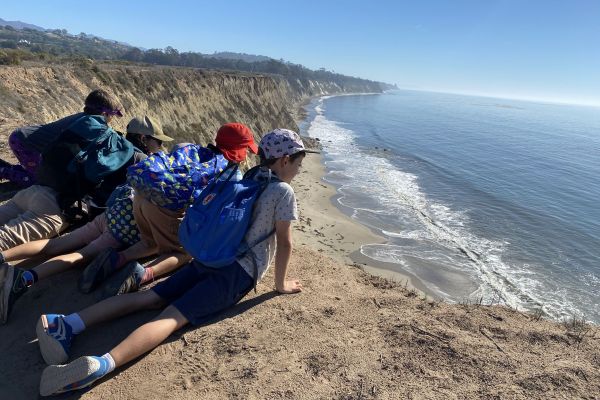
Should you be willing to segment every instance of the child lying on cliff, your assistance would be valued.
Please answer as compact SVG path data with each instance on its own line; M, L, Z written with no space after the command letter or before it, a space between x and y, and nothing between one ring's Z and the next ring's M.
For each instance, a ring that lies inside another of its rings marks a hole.
M107 210L86 225L59 237L51 239L43 239L19 245L0 253L0 323L5 323L15 301L34 284L39 281L90 261L105 249L114 249L131 246L139 241L139 233L132 212L133 193L131 187L124 185L115 189L107 203ZM127 136L138 142L147 154L152 154L162 150L162 141L171 139L160 132L149 132L141 129L141 121L148 117L138 117L131 120L127 127ZM6 262L46 256L52 258L29 270L10 266Z
M30 241L55 237L69 226L69 222L64 213L64 208L61 200L63 195L57 188L50 185L48 181L63 182L70 182L69 176L65 173L53 174L47 166L41 167L44 162L41 152L53 155L56 144L65 143L63 135L68 135L71 140L83 149L92 143L96 134L107 131L113 118L122 115L115 98L103 90L95 90L87 97L84 112L52 124L52 129L33 132L14 149L18 160L30 170L29 174L36 170L37 182L16 193L14 197L0 206L0 250L5 250ZM118 151L110 154L108 158L112 160L119 157L122 152ZM104 186L109 194L119 183L111 187ZM105 178L119 176L115 171ZM10 136L15 140L20 130ZM69 190L75 192L74 188L70 187Z
M163 342L169 335L190 323L196 326L205 323L243 298L255 286L253 277L262 278L273 260L275 261L275 287L279 293L294 293L302 291L300 281L286 279L286 274L292 251L292 236L291 221L298 219L295 195L290 183L297 174L307 151L297 133L284 129L278 129L265 135L259 144L263 167L255 179L268 175L269 168L280 180L269 184L257 201L245 239L247 243L256 243L258 238L268 237L254 246L250 251L230 265L219 269L209 268L193 260L174 275L149 290L110 298L76 313L68 315L47 314L41 316L36 329L41 352L46 362L50 365L43 372L40 385L40 395L46 396L87 387L117 368L153 349ZM81 357L66 365L60 365L68 360L70 347L75 336L91 326L143 309L157 308L165 308L155 319L141 326L109 352L102 356L89 356ZM255 264L258 268L258 276L254 273Z
M189 146L195 146L198 151L202 174L196 174L203 179L204 184L200 180L192 182L186 176L184 180L174 182L168 179L178 174L165 174L165 180L158 183L167 191L173 193L173 203L163 203L172 200L145 189L148 184L144 182L143 175L135 175L138 169L153 167L157 161L151 157L143 162L147 167L132 166L129 171L128 179L136 189L133 205L134 216L140 231L141 239L138 243L120 252L113 249L108 249L101 253L84 271L80 280L79 289L86 294L106 279L104 297L136 291L144 283L151 282L154 278L168 274L190 261L191 257L183 250L178 237L178 230L186 208L193 199L188 193L200 192L203 187L230 163L240 163L246 159L248 147L254 152L258 150L253 138L253 132L241 123L228 123L219 128L215 139L216 145L205 148L190 144L175 151L185 150ZM154 254L159 254L157 258L144 267L136 261ZM180 190L187 186L194 186L187 190ZM174 203L178 207L168 207ZM185 162L190 162L186 156ZM241 175L234 179L239 180Z
M117 105L117 101L104 91L98 89L91 92L85 99L83 112L74 114L44 125L25 126L17 129L10 134L8 140L9 147L17 159L19 164L12 165L5 161L0 159L0 179L6 179L17 184L23 188L28 187L36 183L35 177L41 162L42 154L48 148L50 144L57 140L61 133L70 125L85 114L90 115L123 116Z

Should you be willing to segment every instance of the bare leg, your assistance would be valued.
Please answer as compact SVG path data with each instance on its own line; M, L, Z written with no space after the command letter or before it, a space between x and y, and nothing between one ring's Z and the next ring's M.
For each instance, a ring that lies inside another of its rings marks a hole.
M153 320L139 327L117 346L109 352L115 362L115 366L119 367L157 347L161 343L171 334L188 324L188 320L173 306L169 306L157 317Z
M53 256L76 250L85 245L76 235L66 234L66 235L50 239L42 239L22 244L2 252L6 261L11 261L20 260L41 255L46 256Z
M56 274L63 272L83 263L91 261L99 254L100 250L97 246L87 246L76 252L60 255L44 262L33 268L37 274L39 280L43 279Z
M75 390L90 384L108 372L108 357L101 363L99 357L81 357L66 365L57 365L64 363L68 357L58 336L48 334L48 329L44 324L43 316L38 324L37 331L42 353L45 359L50 365L43 371L40 383L40 393L44 396L51 395L64 390ZM187 321L181 314L172 307L168 307L159 317L137 329L115 348L111 354L115 366L120 366L157 346L174 331L185 325ZM97 323L121 316L134 311L155 306L162 305L162 299L152 291L145 291L113 297L103 301L78 313L86 326L91 326ZM81 379L92 379L82 385ZM56 346L66 354L58 354Z
M83 310L78 313L87 328L102 322L108 321L128 314L139 310L157 308L163 306L165 301L152 290L145 291L125 294L108 298Z
M185 253L173 252L174 253L164 254L160 256L155 260L148 264L145 268L152 268L153 272L153 275L155 278L172 272L184 264L190 261L191 257Z
M152 255L157 253L158 247L157 249L156 245L153 246L142 241L140 241L135 244L124 250L119 253L123 258L123 265L128 262L141 259Z

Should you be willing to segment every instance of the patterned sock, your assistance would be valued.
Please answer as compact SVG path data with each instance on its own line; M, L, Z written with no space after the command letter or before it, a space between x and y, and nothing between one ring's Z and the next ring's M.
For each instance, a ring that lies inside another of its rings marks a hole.
M154 273L152 267L147 267L149 268L145 268L144 275L140 283L140 285L143 284L145 284L154 280Z
M74 335L76 335L82 332L86 329L85 324L81 318L78 313L73 313L64 317L64 322L68 324L71 328Z
M22 277L23 282L25 286L29 287L31 286L38 281L38 277L37 273L33 270L28 270L23 272Z
M110 373L111 372L115 369L115 362L110 353L107 353L102 356L99 358L105 359L108 365L108 368L105 373L106 374Z

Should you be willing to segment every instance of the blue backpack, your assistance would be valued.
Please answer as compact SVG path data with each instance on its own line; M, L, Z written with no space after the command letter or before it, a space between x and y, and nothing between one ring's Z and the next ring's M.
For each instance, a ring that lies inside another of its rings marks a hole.
M274 229L267 235L251 245L245 242L244 238L250 223L255 203L270 182L281 181L269 171L269 175L266 179L254 180L259 167L254 168L248 171L241 181L233 181L229 179L236 173L238 167L236 164L232 172L226 180L215 179L209 183L197 199L187 210L179 229L179 240L184 249L196 260L206 266L214 268L219 268L229 265L257 244L265 240L274 233ZM227 167L222 174L231 168Z

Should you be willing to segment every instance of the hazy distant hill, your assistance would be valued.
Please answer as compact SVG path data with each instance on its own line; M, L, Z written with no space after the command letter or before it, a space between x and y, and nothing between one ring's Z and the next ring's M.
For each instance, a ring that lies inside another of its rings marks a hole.
M118 41L105 39L85 33L74 35L63 29L49 30L21 22L5 22L7 26L0 25L0 64L18 64L23 61L30 60L38 61L83 59L122 61L159 65L230 70L282 75L293 85L302 85L310 80L337 84L344 91L350 91L354 88L365 87L377 87L381 90L393 89L393 85L342 75L322 69L314 71L303 66L263 56L229 52L216 52L212 54L205 54L194 52L181 52L170 46L164 49L143 49Z
M253 55L244 53L226 52L216 52L208 56L216 58L223 59L239 60L247 62L255 62L268 61L273 58L265 56L257 55Z
M271 57L243 53L227 52L214 52L214 53L206 56L220 59L239 60L247 62L254 62L267 61L271 59ZM45 32L59 31L55 29L49 29L19 21L8 21L0 18L0 26L9 26L19 30L28 29ZM134 48L136 46L132 46L127 43L119 41L109 40L94 35L83 33L76 35L69 34L66 30L59 30L63 35L82 38L103 40L111 43L115 43ZM28 39L24 38L22 39L26 40Z
M45 31L46 29L35 25L26 23L19 21L7 21L1 18L0 19L0 26L10 26L16 29L21 29L25 28L42 31Z

